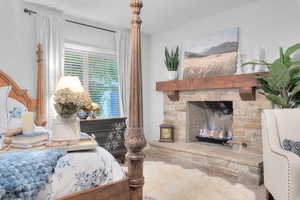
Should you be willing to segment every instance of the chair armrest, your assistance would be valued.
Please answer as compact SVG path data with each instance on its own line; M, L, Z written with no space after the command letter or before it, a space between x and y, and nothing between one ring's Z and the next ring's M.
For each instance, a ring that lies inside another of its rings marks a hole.
M282 200L288 200L288 191L289 179L288 175L289 167L288 157L284 152L277 148L271 150L271 148L269 147L264 147L263 159L264 171L264 183L266 188L271 192L275 199Z
M285 151L281 147L280 142L279 142L276 128L276 124L273 123L277 120L272 120L273 116L271 112L265 110L262 116L262 123L263 145L263 151L264 173L264 179L265 187L271 192L275 199L282 200L288 200L288 186L289 180L288 175L289 165L288 160L288 156Z
M288 184L289 198L291 200L299 200L300 198L300 189L299 191L300 185L300 157L297 155L291 152L286 152L286 155L288 159L288 172L289 186Z
M280 139L277 119L274 114L274 110L265 110L262 115L262 124L263 146L264 175L264 180L266 188L270 191L276 200L300 200L300 157L293 153L288 151L285 151L282 147ZM287 129L289 127L286 125Z
M299 191L300 183L300 157L295 154L291 152L286 151L280 148L274 148L268 153L264 153L264 169L265 185L272 194L275 199L294 200L300 200L300 189Z

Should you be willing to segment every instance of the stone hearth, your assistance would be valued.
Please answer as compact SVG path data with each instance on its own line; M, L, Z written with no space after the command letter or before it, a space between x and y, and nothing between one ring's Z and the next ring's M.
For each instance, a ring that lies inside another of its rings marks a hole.
M263 180L262 171L262 156L257 154L249 154L241 152L234 152L231 148L218 145L209 144L193 143L182 143L178 142L174 143L161 143L154 141L149 141L148 143L149 145L148 152L151 152L153 157L157 159L164 160L175 164L179 164L187 168L197 168L202 170L202 171L214 176L225 176L230 178L241 183L247 184L255 186L261 184Z
M263 96L257 93L256 96L256 100L252 101L246 101L242 100L239 94L239 89L233 88L228 89L212 89L208 90L186 91L179 92L179 97L178 101L173 101L168 98L167 94L164 95L164 122L175 125L175 142L188 142L192 141L188 138L187 123L187 106L188 102L199 101L232 101L233 105L233 123L232 127L233 141L233 145L234 151L249 152L258 154L262 153L261 121L261 114L259 110L271 108L271 103Z

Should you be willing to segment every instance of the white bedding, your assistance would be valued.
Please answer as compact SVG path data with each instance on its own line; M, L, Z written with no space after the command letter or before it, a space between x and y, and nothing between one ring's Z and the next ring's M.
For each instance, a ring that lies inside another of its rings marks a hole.
M37 200L53 200L77 192L111 182L118 181L125 178L125 174L119 164L111 154L101 147L97 147L96 151L76 152L70 153L59 159L53 175L49 179L49 183L39 192ZM3 100L3 110L7 110L7 112L0 112L5 114L5 120L0 117L0 150L2 145L1 133L6 131L7 129L18 128L21 126L21 113L28 111L23 104L13 99L8 97L8 102ZM0 87L3 91L6 88ZM7 97L7 95L0 95L3 96ZM4 123L3 128L1 125ZM7 87L6 91L9 91Z
M42 191L40 191L37 200L51 200L55 199L77 192L97 186L111 182L118 181L125 178L125 174L119 164L112 155L102 148L98 147L95 151L79 152L69 153L60 159L57 164L54 174L50 177L50 181Z

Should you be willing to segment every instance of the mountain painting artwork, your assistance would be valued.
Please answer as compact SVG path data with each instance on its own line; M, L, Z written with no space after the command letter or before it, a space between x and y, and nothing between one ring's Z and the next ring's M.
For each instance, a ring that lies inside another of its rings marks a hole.
M238 39L238 28L231 28L225 30L200 39L199 41L190 41L185 43L184 48L183 75L183 79L190 79L207 77L225 75L235 74L236 72L238 49L239 44Z

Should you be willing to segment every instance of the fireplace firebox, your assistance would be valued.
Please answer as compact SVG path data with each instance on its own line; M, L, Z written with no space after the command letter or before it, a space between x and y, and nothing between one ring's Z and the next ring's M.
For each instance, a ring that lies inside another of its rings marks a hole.
M233 138L232 130L233 118L233 105L232 101L189 101L187 108L187 122L188 142L204 142L221 144L230 146Z

